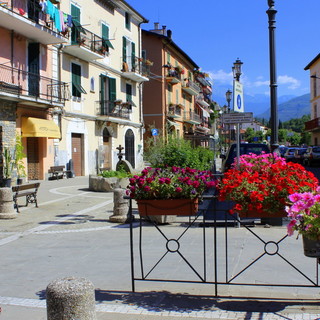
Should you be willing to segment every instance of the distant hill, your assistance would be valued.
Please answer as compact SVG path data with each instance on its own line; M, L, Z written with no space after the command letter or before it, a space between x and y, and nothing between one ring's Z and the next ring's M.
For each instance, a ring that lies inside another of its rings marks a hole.
M278 118L283 122L287 121L291 119L300 118L304 115L306 115L310 114L310 94L306 94L301 96L290 99L289 101L278 104ZM270 107L268 110L261 114L255 115L257 114L253 115L258 118L263 118L267 120L269 120L270 116Z

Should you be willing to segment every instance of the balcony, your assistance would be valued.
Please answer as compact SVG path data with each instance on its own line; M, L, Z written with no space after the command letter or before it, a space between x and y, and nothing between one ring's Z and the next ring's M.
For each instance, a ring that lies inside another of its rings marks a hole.
M149 77L150 73L150 67L153 63L148 60L145 60L141 58L134 56L127 56L124 62L123 56L121 59L121 63L122 67L121 68L122 74L125 78L138 82L142 82L149 81L148 75Z
M199 85L194 82L190 80L184 80L182 84L182 90L183 90L191 95L198 95L200 93L200 89Z
M205 97L201 92L196 98L196 102L202 106L206 108L207 108L211 105L206 101Z
M166 73L165 78L167 82L172 84L176 84L180 82L181 82L181 73L180 73L174 69L170 69L167 71L167 75Z
M112 101L106 100L102 100L104 101L98 101L96 102L97 106L97 110L96 114L97 114L99 120L104 120L108 118L106 117L113 117L123 119L130 119L130 113L132 113L132 104L130 103L123 103L120 101L119 103Z
M17 34L19 34L27 38L46 45L53 44L65 43L69 40L54 27L54 23L50 19L48 15L42 12L38 2L34 0L5 0L0 2L0 26L7 29L12 30Z
M182 116L182 112L181 107L180 105L176 105L170 104L169 107L168 111L167 116L171 118L180 118Z
M103 59L108 51L111 45L108 40L105 40L88 30L84 28L76 22L72 28L70 44L64 46L63 50L64 52L89 62L99 59Z
M199 125L202 122L201 119L200 115L197 114L193 111L185 111L184 116L184 122L188 122L187 123Z
M305 122L305 130L308 131L320 131L320 118L317 118L313 119L309 121Z
M31 105L64 105L65 101L69 100L70 96L67 84L63 82L18 69L3 65L0 65L0 98L4 97L9 100L20 102Z

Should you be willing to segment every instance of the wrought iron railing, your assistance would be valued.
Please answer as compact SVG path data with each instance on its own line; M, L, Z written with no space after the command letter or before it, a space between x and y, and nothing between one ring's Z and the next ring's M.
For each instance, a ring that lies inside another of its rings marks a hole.
M192 121L201 123L202 122L201 119L200 115L199 115L193 111L185 111L184 116L184 120L187 121Z
M26 19L28 19L51 30L52 31L68 39L68 31L63 32L59 32L55 27L54 21L50 19L49 15L45 14L47 13L42 10L42 8L37 0L7 0L0 3L0 7L3 7L20 16Z
M54 79L43 76L7 66L3 65L0 65L0 92L10 94L15 96L20 97L26 96L34 98L36 100L40 99L50 103L60 103L64 104L65 101L70 99L70 94L68 88L68 84Z
M182 113L181 110L181 108L175 105L170 105L168 111L168 116L178 116L180 117Z
M150 75L150 66L153 64L147 60L134 56L127 56L125 60L124 61L123 57L121 58L122 68L122 72L133 72L141 74L146 76Z
M132 107L131 103L119 103L107 100L99 100L101 101L96 101L97 106L97 110L96 112L97 116L107 116L119 118L128 119L130 118L130 114L132 111Z

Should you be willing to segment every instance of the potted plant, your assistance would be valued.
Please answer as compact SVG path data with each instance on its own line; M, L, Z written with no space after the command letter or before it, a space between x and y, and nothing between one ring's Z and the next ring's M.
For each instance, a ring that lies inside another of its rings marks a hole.
M7 147L5 147L2 155L3 159L3 187L11 187L11 180L14 163L12 155L9 148Z
M16 144L14 156L14 165L16 169L17 173L17 184L22 184L22 178L26 176L25 166L23 160L26 156L27 155L23 152L24 148L22 143L22 139L21 135L17 134L16 137Z
M137 201L140 216L169 215L194 215L198 210L198 200L204 191L217 185L210 171L204 171L188 168L171 167L163 168L155 168L147 167L142 171L140 175L136 175L129 179L130 183L127 190L127 194L133 199Z
M263 153L259 155L253 154L239 156L239 166L234 162L231 168L226 172L218 187L219 193L219 200L223 201L228 200L234 202L234 206L229 213L237 213L242 217L260 217L264 218L281 217L286 217L285 207L288 203L288 196L296 192L309 192L317 189L318 181L312 173L304 169L304 167L297 163L287 162L282 158L274 153Z
M291 204L285 208L291 221L287 226L287 231L289 236L293 235L295 230L298 232L298 236L302 234L303 240L304 254L309 257L320 257L320 187L318 187L315 192L294 193L288 197L291 202Z

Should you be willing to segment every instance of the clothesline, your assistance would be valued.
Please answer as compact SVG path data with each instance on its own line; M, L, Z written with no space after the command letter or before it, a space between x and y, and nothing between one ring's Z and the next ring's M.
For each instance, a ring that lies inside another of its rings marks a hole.
M56 29L60 32L65 32L70 28L73 26L73 22L71 14L67 14L58 9L50 0L44 0L39 3L41 7L42 12L43 12L49 15L51 20L52 20Z

